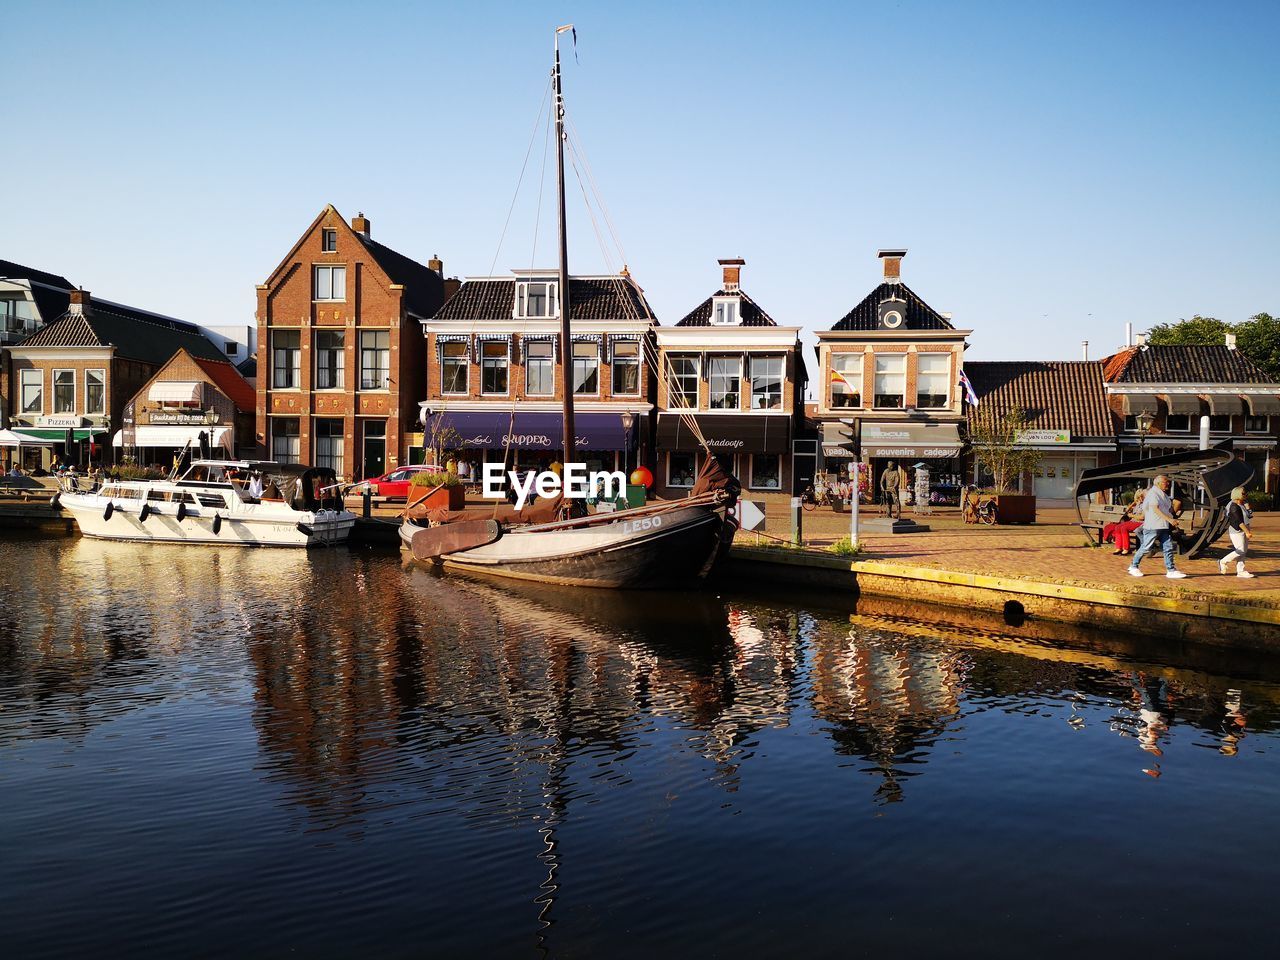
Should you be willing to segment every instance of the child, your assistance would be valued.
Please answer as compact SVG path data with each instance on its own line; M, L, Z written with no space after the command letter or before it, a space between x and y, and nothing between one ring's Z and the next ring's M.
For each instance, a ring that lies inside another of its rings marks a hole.
M1237 578L1255 578L1254 574L1245 569L1245 560L1252 535L1250 526L1251 514L1245 504L1245 491L1243 487L1233 488L1227 514L1228 522L1228 533L1233 549L1219 561L1220 572L1224 575L1228 573L1228 566L1233 559L1237 561Z

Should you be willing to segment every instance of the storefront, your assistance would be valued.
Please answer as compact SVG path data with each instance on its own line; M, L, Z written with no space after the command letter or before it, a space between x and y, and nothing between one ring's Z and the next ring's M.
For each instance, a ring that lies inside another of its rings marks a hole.
M882 475L891 462L900 472L900 489L911 491L910 497L914 497L914 476L916 470L927 470L931 504L936 505L958 503L961 480L960 454L962 447L957 425L949 423L877 422L853 424L827 422L823 424L822 449L825 476L848 477L851 462L858 458L864 466L862 488L864 499L874 499Z
M659 415L657 433L659 485L676 495L691 487L705 456L705 449L710 448L737 476L746 490L789 494L791 487L791 469L792 417L785 415L746 414L680 414L664 412Z
M561 415L556 412L440 412L431 414L423 434L425 444L460 454L478 468L485 462L506 463L509 469L544 469L563 458L563 428ZM575 447L578 460L594 470L626 470L634 468L639 418L631 414L579 413L574 416Z
M35 418L36 426L13 426L11 432L23 440L22 445L14 449L14 457L23 470L49 469L55 457L82 465L98 461L102 454L99 437L107 431L88 418L68 415L52 415Z

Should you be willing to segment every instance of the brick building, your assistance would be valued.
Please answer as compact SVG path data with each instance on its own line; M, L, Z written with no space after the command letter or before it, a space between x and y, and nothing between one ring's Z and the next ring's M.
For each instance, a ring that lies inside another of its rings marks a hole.
M878 255L883 263L883 280L829 330L818 332L817 354L821 375L816 410L820 428L823 466L829 471L845 473L854 458L870 466L870 475L877 478L890 461L900 466L925 462L936 487L954 488L960 482L962 444L959 430L963 417L963 398L959 383L967 337L973 331L955 328L949 316L936 311L901 280L901 263L906 250L880 250Z
M659 365L656 476L658 493L668 497L684 496L691 487L705 454L697 433L732 469L748 492L790 496L795 485L796 463L793 447L803 413L803 395L807 377L797 327L781 327L740 286L743 259L719 260L723 273L721 287L672 327L655 328ZM807 484L815 467L810 453L799 466Z
M556 270L515 270L510 277L469 277L436 315L422 325L428 351L426 399L420 405L427 438L448 436L474 463L502 462L535 468L561 458L563 385L559 368L559 286ZM656 385L647 358L652 355L653 314L641 288L626 274L570 278L572 333L570 367L574 386L576 443L580 460L595 469L632 469L644 454L639 446L647 433Z
M304 462L331 467L346 480L376 476L407 460L425 386L425 350L419 322L433 315L444 301L445 285L439 260L423 265L371 239L370 221L361 213L348 224L331 204L320 213L257 292L258 349L256 441L259 455L283 462Z

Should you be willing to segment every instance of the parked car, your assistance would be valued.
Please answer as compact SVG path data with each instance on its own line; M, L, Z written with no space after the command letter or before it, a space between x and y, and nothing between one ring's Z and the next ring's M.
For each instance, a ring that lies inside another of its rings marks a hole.
M433 472L440 469L433 465L412 465L400 467L390 471L379 477L365 481L373 495L390 499L407 500L410 484L415 474L422 472Z

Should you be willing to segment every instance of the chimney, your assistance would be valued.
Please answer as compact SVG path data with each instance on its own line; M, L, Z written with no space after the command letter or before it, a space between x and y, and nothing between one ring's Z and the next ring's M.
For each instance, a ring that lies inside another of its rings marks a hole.
M1082 359L1087 362L1089 359L1089 340L1082 340Z
M884 281L890 283L899 283L901 275L901 262L907 253L906 249L880 249L877 256L883 261L883 273Z
M443 265L437 254L427 262L428 268L434 271L439 275L443 276Z
M1225 335L1227 350L1237 350L1237 337L1235 333L1230 332Z
M745 260L740 258L733 259L722 259L717 262L723 267L723 291L728 292L737 292L740 287L740 279L741 269L745 264Z
M80 316L84 315L90 312L90 305L91 303L90 292L82 289L70 290L70 299L68 311L71 315Z
M1127 348L1133 345L1133 326L1132 322L1126 322L1125 327L1125 347Z
M452 297L457 292L461 285L460 279L456 277L448 278L443 281L444 295L446 301Z
M1145 333L1139 333L1134 335L1134 346L1141 348L1146 346L1146 339L1147 337Z
M359 212L356 217L352 218L351 225L353 230L362 235L367 239L370 238L370 220L364 216L363 212Z

